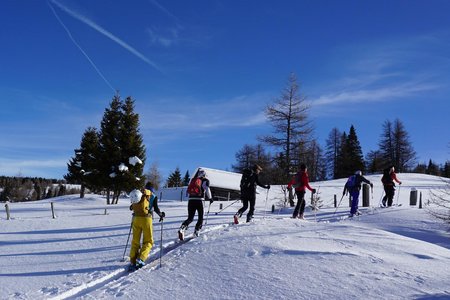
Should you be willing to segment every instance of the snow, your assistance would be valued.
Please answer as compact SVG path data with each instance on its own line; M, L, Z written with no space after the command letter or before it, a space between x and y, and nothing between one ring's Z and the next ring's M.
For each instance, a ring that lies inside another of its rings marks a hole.
M120 170L118 171L124 172L128 171L128 167L123 163L121 163L118 168Z
M129 160L129 164L133 166L135 166L137 164L141 164L143 163L141 159L140 159L136 156L132 156L134 157L130 157Z
M128 274L124 270L128 262L122 261L129 231L131 218L128 199L121 199L118 205L107 206L104 196L89 195L82 200L75 195L32 202L9 203L12 220L7 220L4 211L0 216L1 227L0 238L0 299L230 299L450 299L450 237L447 227L430 216L425 209L409 206L410 189L415 188L422 193L424 205L429 200L429 190L436 191L445 186L440 178L416 174L398 174L402 184L399 197L395 196L394 203L399 202L402 207L378 208L382 193L379 175L366 177L374 183L374 194L370 197L371 207L359 208L364 214L358 218L348 219L348 200L344 199L334 215L334 194L340 199L345 179L311 183L318 191L324 206L316 213L306 208L306 221L290 219L293 208L280 206L283 198L280 187L273 186L268 194L265 189L258 189L255 223L232 225L232 216L242 205L238 202L220 213L220 203L224 207L232 202L205 203L205 212L210 209L206 225L199 237L182 244L177 241L177 230L187 215L187 201L161 201L160 206L167 216L163 224L163 245L162 267L159 266L159 251L161 244L161 224L154 220L154 246L144 269ZM52 218L50 202L54 203L56 218ZM196 218L187 232L192 233ZM271 206L275 204L275 212L271 213Z

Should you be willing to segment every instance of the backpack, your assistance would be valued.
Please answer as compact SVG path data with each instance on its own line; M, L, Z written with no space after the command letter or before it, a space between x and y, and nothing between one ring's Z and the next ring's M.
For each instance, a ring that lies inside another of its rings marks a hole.
M389 184L392 180L392 179L390 175L390 168L388 168L383 170L383 175L381 179L381 181L384 185Z
M252 170L248 169L244 169L243 173L241 178L240 185L241 190L249 190L252 184L251 178L253 174Z
M200 178L196 177L192 178L189 184L187 189L187 193L191 196L201 196L202 194L201 189L202 181Z
M295 176L294 184L293 185L295 189L296 187L296 189L304 186L304 184L302 180L302 176L304 172L303 171L299 171Z
M349 177L345 185L347 189L347 190L351 191L352 189L356 187L356 175L353 175Z

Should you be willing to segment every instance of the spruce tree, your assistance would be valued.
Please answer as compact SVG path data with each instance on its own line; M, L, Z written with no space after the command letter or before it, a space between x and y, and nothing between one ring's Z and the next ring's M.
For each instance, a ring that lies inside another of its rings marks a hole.
M119 134L121 131L121 127L122 111L121 113L122 104L119 96L115 95L110 104L109 108L106 108L101 123L100 130L99 149L100 153L99 166L99 170L100 174L99 179L102 185L107 191L107 204L115 203L115 200L118 199L120 192L120 179L117 178L120 173L119 167L122 162L122 158L119 140ZM113 198L111 202L110 195L111 190L113 193Z
M181 187L182 185L181 173L179 167L177 167L174 172L171 173L168 178L167 183L167 187Z
M183 186L188 186L190 181L190 177L189 170L187 170L183 178Z
M134 101L131 97L127 97L121 107L122 111L121 124L119 128L118 144L121 151L121 164L126 165L126 171L120 171L119 176L120 177L119 188L124 191L129 192L134 189L141 188L145 185L145 178L143 170L146 158L145 151L145 147L143 143L143 138L140 132L139 126L140 126L138 114L134 112Z

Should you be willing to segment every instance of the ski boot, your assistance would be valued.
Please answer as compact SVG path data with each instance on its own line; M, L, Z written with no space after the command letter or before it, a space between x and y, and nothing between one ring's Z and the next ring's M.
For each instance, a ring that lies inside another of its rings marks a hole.
M136 269L139 269L145 266L145 262L140 259L139 258L136 262Z
M199 236L199 231L201 230L196 229L194 232L194 236L197 237Z
M234 224L239 224L239 216L240 215L236 214L234 216Z
M305 214L300 214L298 217L298 219L305 220L304 215Z
M179 230L178 233L179 240L183 241L184 239L184 233L186 229L186 226L182 225Z

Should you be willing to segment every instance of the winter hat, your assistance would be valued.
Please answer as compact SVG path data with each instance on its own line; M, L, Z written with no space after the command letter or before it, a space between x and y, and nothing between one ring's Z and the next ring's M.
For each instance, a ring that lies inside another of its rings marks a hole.
M206 176L206 172L202 169L200 169L202 168L198 169L197 176L200 178L202 178Z
M136 189L134 190L132 190L129 195L130 197L130 202L133 204L139 202L142 196L142 192Z
M253 167L253 170L256 171L262 171L262 167L257 164L256 163Z
M306 165L305 164L301 164L300 166L300 170L305 171L306 169Z
M359 175L362 176L362 171L359 170L355 172L355 175Z
M154 189L153 184L149 181L148 181L145 186L145 189L151 191L153 193L154 193Z

